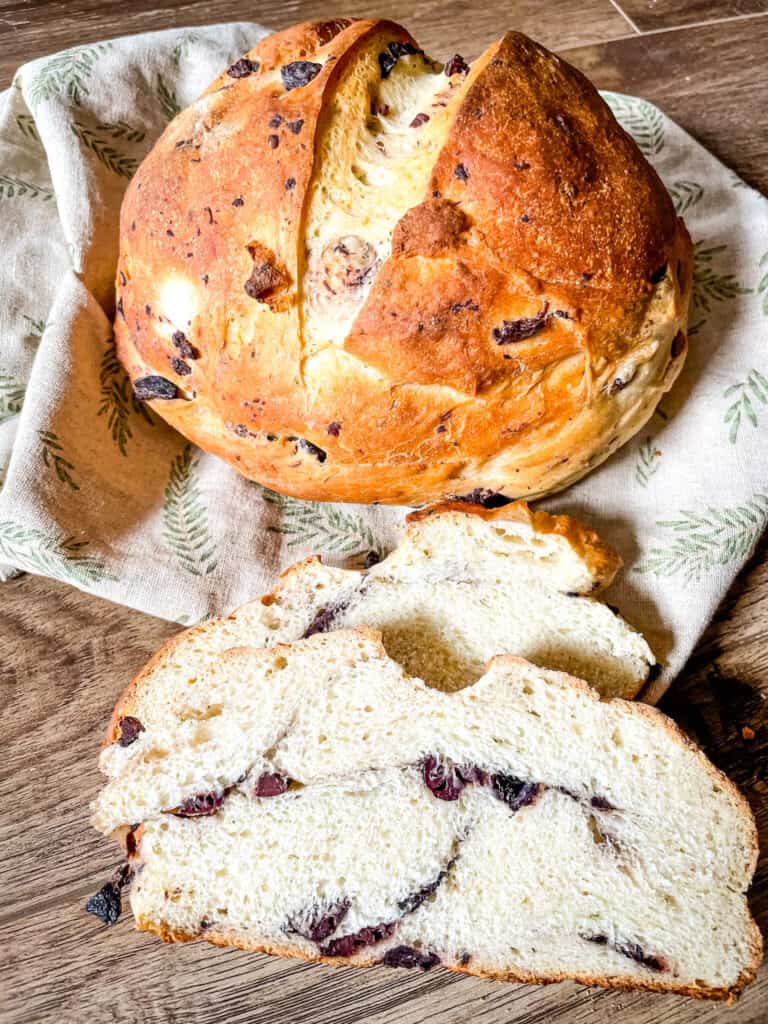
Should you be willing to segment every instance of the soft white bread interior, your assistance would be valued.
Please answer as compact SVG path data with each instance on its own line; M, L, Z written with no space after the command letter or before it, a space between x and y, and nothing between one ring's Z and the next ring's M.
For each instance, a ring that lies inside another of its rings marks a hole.
M171 941L202 937L214 943L358 965L443 966L480 975L538 982L570 977L592 984L676 991L708 998L731 998L752 978L761 955L760 937L744 898L757 861L756 831L748 806L733 785L660 712L639 703L601 699L587 684L508 655L495 658L480 681L454 692L441 692L408 675L385 652L374 630L344 630L269 649L234 649L211 661L203 672L155 675L143 694L140 720L126 717L131 705L117 707L118 738L101 753L101 767L110 779L94 804L94 823L104 834L131 828L129 851L135 872L130 901L138 926Z
M141 719L142 688L180 672L194 675L209 658L234 645L269 646L333 629L370 625L382 632L385 649L412 674L441 689L454 689L478 680L490 658L500 652L520 655L541 666L566 671L590 682L604 695L631 698L639 692L656 661L645 639L608 606L589 596L610 583L622 561L596 534L569 517L531 511L523 501L493 510L465 504L444 505L413 515L400 545L380 563L366 572L340 570L312 558L285 571L275 592L249 603L227 618L211 621L177 636L157 654L133 684L131 698Z

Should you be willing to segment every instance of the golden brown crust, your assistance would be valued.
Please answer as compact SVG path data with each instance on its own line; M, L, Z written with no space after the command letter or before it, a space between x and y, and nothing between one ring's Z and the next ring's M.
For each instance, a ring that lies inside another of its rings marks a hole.
M101 748L102 750L118 740L120 736L120 719L131 714L134 709L134 695L146 678L150 676L155 667L170 654L181 643L193 635L203 635L210 623L202 624L183 630L165 642L125 687L118 697L105 733Z
M385 50L388 42L413 43L407 31L387 21L338 21L303 24L265 39L247 55L255 71L221 75L198 102L171 123L130 184L122 209L116 333L118 353L133 379L160 376L177 388L177 397L153 399L153 408L191 440L268 486L302 498L418 504L485 487L515 498L549 492L577 479L638 431L679 372L685 357L684 335L691 279L691 243L660 181L584 76L519 33L510 33L480 56L465 80L452 82L451 105L421 200L403 214L368 293L335 355L318 370L309 365L301 306L305 280L307 205L331 116L338 85L363 52ZM285 89L280 70L295 61L308 62L314 75L301 87ZM509 324L534 320L533 334L518 339Z
M745 987L753 981L762 960L762 946L753 947L753 961L740 975L734 985L729 988L702 986L676 985L649 978L624 978L599 975L561 973L557 974L541 975L525 971L495 971L480 964L473 964L471 960L466 965L445 963L440 965L449 971L494 981L546 985L570 980L586 985L629 991L644 990L648 991L674 993L704 1000L723 1001L731 1005L736 1001ZM358 958L352 963L347 959L326 957L319 954L310 955L290 945L264 944L212 928L195 933L170 929L165 922L156 922L146 919L136 919L137 930L154 933L165 943L183 943L202 940L221 948L236 948L247 952L267 954L287 959L320 963L332 967L356 967L365 968L378 966L380 962L373 954L364 959Z
M444 199L431 198L410 209L395 226L392 241L392 253L397 256L438 256L460 244L462 234L469 229L469 220L458 204Z
M553 515L541 510L532 510L526 501L517 501L502 507L490 509L478 504L447 501L409 513L405 520L409 524L414 524L434 515L450 512L471 516L477 516L490 521L514 521L522 523L538 534L555 534L564 538L586 565L594 581L588 593L596 593L610 584L623 563L621 556L598 536L596 531L567 515Z

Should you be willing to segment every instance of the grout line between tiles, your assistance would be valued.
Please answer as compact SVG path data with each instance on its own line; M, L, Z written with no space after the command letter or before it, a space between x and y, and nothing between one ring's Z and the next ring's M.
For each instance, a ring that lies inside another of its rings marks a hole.
M636 34L641 34L641 31L631 17L627 14L616 0L609 0L614 9L622 16Z
M719 18L706 19L701 21L684 24L641 31L641 35L653 35L665 32L676 31L716 25L726 25L733 22L739 22L764 18L768 16L768 11L762 11L749 14L735 15Z
M692 29L717 25L727 25L731 23L753 20L768 19L768 11L744 15L736 15L724 18L712 19L693 23L670 26L624 34L605 39L605 38L597 40L593 43L580 43L564 47L556 47L556 52L563 53L588 46L600 46L635 39L641 39L667 33L672 33Z

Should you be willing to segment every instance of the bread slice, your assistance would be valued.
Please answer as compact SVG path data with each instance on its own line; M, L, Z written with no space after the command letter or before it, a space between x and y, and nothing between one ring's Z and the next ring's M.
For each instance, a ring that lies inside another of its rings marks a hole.
M233 649L216 658L201 675L156 676L144 693L141 722L117 706L118 737L100 756L109 780L94 804L94 823L103 833L128 832L135 875L130 900L138 927L170 941L204 940L245 949L352 965L435 966L501 979L537 982L574 978L587 984L681 992L705 998L730 998L752 979L761 955L761 939L744 897L757 861L756 831L748 805L731 783L659 711L639 703L602 699L586 683L511 656L496 657L480 681L452 693L429 688L388 657L375 630L342 630L270 649Z
M492 510L459 501L412 514L400 546L367 573L324 566L316 557L287 569L274 592L247 604L226 618L213 620L184 632L164 646L133 682L129 699L141 719L144 687L158 685L182 672L193 675L223 650L240 645L263 647L338 628L370 626L382 631L385 649L412 674L441 689L455 689L478 680L490 658L499 652L520 655L539 665L568 672L592 683L603 695L633 698L648 679L656 660L645 639L608 606L590 597L611 582L622 560L589 529L573 519L530 510L523 501Z

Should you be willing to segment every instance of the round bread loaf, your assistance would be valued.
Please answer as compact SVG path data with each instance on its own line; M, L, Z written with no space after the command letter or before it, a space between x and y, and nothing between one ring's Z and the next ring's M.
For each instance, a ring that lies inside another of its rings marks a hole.
M337 21L303 24L267 38L222 74L200 99L170 124L129 185L122 209L116 328L117 348L138 396L194 443L230 462L240 473L283 493L307 499L413 504L492 491L510 498L543 494L564 487L598 464L643 426L683 365L692 267L690 239L660 180L585 77L525 36L510 32L469 67L457 54L443 66L426 57L404 29L388 21Z

